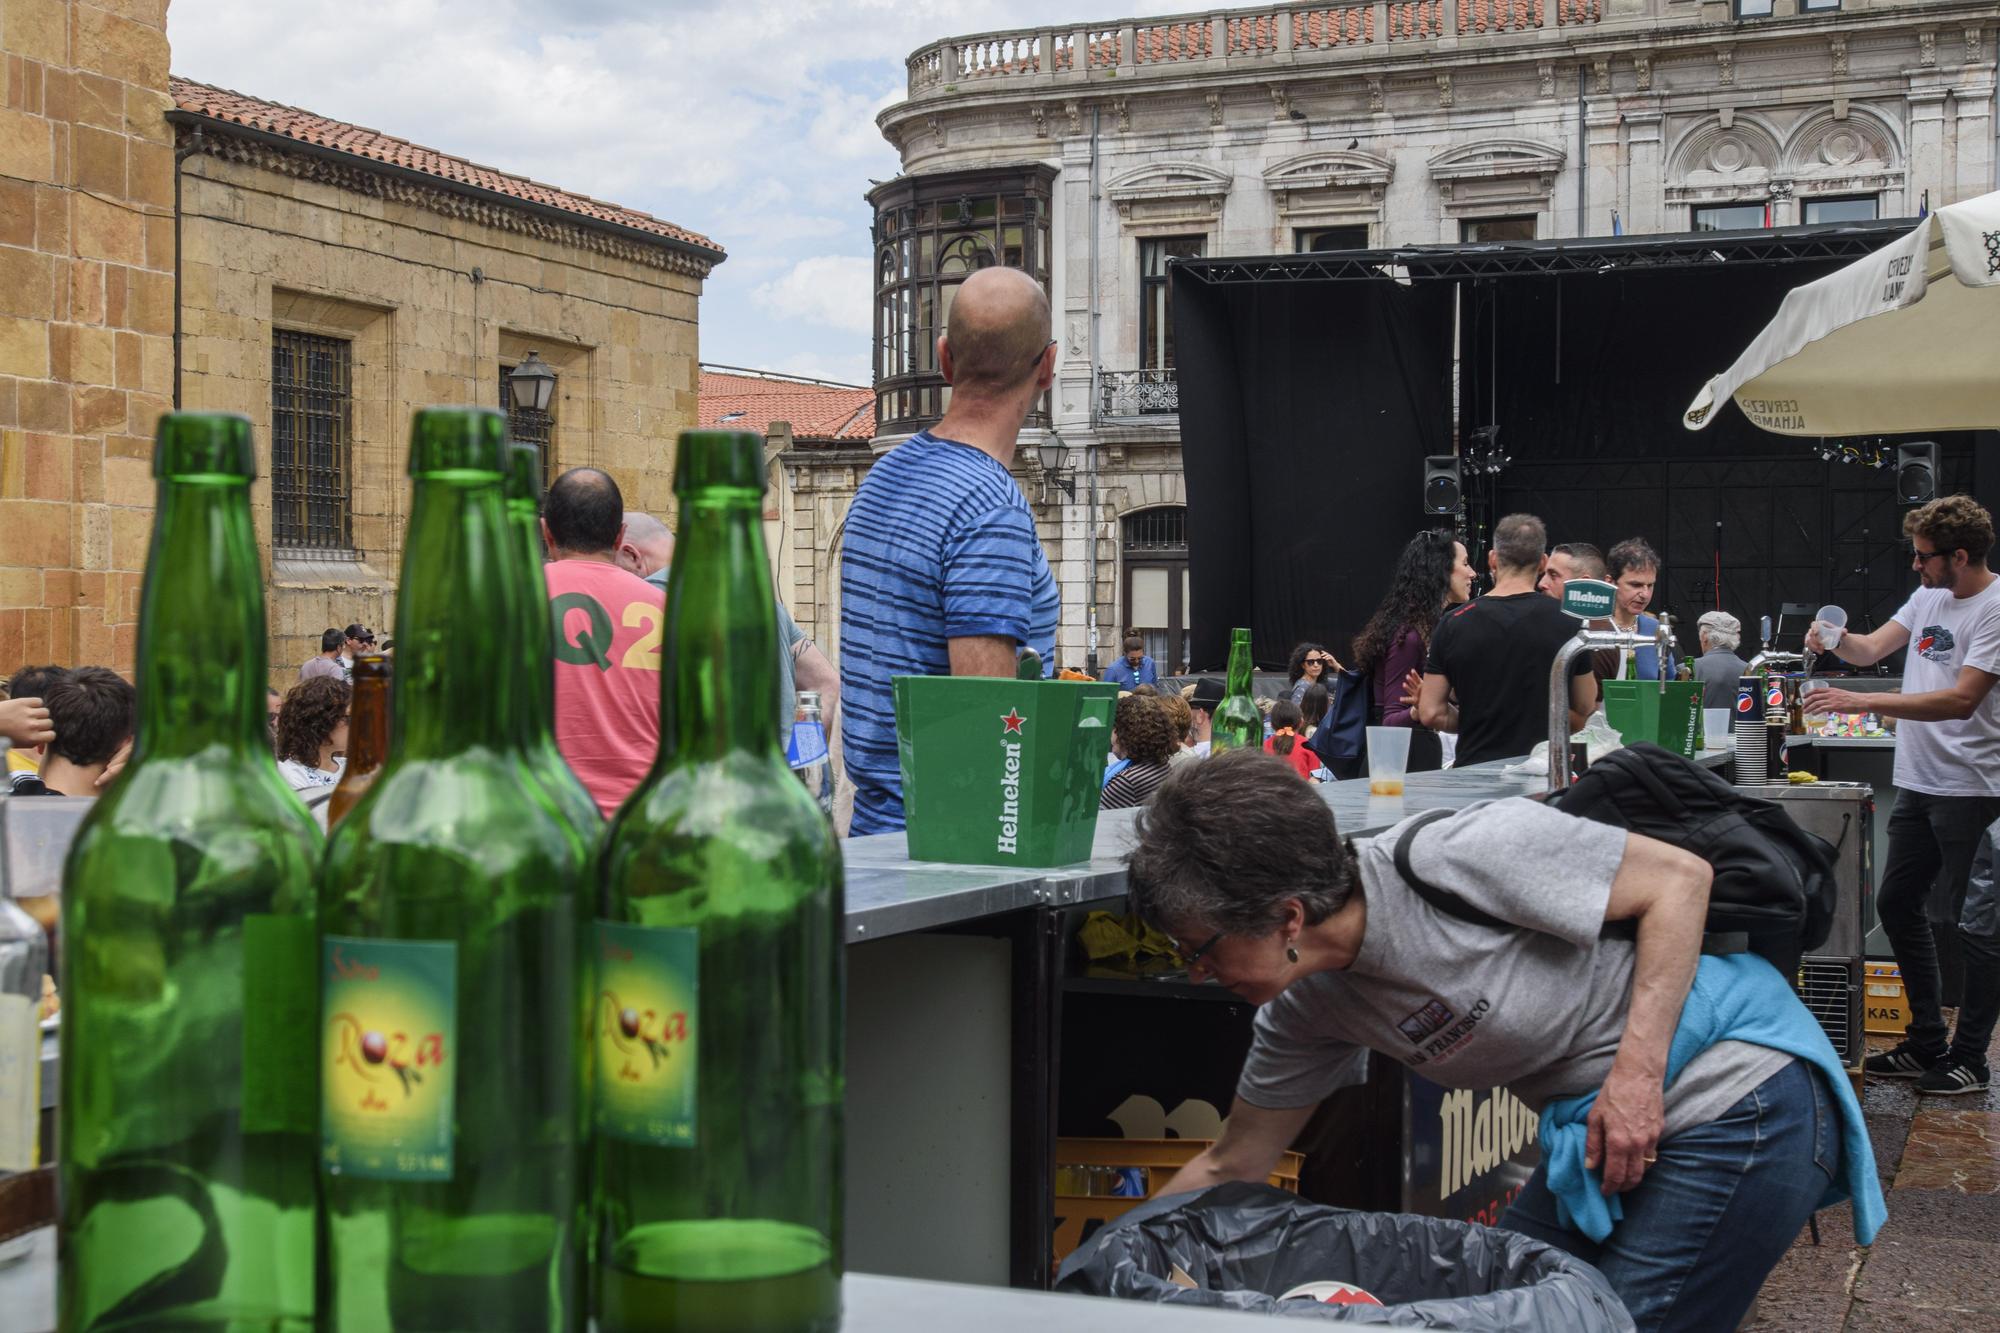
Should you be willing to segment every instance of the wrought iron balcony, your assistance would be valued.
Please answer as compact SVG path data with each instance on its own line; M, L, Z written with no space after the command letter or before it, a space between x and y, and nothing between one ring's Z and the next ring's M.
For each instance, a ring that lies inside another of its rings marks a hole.
M1130 370L1099 370L1098 377L1100 414L1107 417L1128 417L1177 414L1179 406L1177 379L1173 368Z

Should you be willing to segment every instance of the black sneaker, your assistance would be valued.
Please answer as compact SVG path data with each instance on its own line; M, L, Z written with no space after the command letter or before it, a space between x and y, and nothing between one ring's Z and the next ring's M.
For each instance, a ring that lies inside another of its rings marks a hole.
M1948 1055L1924 1072L1917 1080L1916 1087L1919 1092L1943 1095L1954 1095L1988 1091L1990 1077L1988 1068Z
M1868 1056L1864 1063L1866 1074L1873 1077L1917 1079L1939 1063L1942 1057L1927 1059L1916 1051L1909 1042L1904 1041L1888 1051Z

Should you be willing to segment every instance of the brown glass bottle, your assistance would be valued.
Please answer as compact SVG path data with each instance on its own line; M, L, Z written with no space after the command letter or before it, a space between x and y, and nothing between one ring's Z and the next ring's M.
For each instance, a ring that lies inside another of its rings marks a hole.
M349 744L342 776L328 802L328 827L333 827L356 805L372 783L387 757L389 735L391 660L384 654L363 654L354 658L350 712Z

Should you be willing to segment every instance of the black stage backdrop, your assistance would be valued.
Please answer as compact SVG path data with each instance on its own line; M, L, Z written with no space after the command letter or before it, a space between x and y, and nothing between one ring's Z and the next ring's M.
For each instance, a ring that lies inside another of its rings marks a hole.
M1210 286L1176 274L1173 296L1188 530L1193 661L1210 670L1226 663L1230 628L1249 625L1259 666L1283 667L1296 641L1319 639L1345 658L1347 643L1380 598L1390 559L1417 525L1424 456L1449 451L1452 291L1446 282L1410 288L1384 281Z
M1494 477L1467 477L1472 558L1481 571L1490 522L1517 509L1540 514L1553 542L1646 537L1665 559L1656 605L1688 619L1716 605L1716 522L1721 521L1721 603L1743 620L1753 652L1757 618L1788 602L1840 602L1857 628L1886 619L1914 585L1903 550L1892 471L1820 459L1815 442L1766 434L1729 405L1704 432L1684 431L1680 414L1707 377L1725 368L1775 312L1786 291L1848 261L1714 264L1599 274L1398 282L1313 279L1211 283L1176 265L1173 298L1189 534L1193 660L1210 670L1226 662L1229 628L1249 624L1259 665L1281 666L1298 640L1321 640L1342 656L1385 590L1396 552L1418 528L1451 521L1421 513L1422 457L1449 452L1453 286L1463 289L1462 432L1492 422L1509 463ZM1944 490L1992 491L1991 465L1975 474L1972 436L1940 434ZM2000 450L1983 437L1977 456L2000 462Z

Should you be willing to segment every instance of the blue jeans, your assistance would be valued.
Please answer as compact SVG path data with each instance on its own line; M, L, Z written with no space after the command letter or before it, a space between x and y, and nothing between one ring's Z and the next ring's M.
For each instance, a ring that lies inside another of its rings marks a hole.
M1624 1217L1602 1244L1562 1226L1540 1167L1499 1225L1552 1244L1598 1267L1625 1304L1640 1332L1733 1330L1840 1170L1841 1146L1839 1114L1815 1070L1795 1060L1707 1124L1685 1130L1662 1142L1640 1185L1622 1196Z

